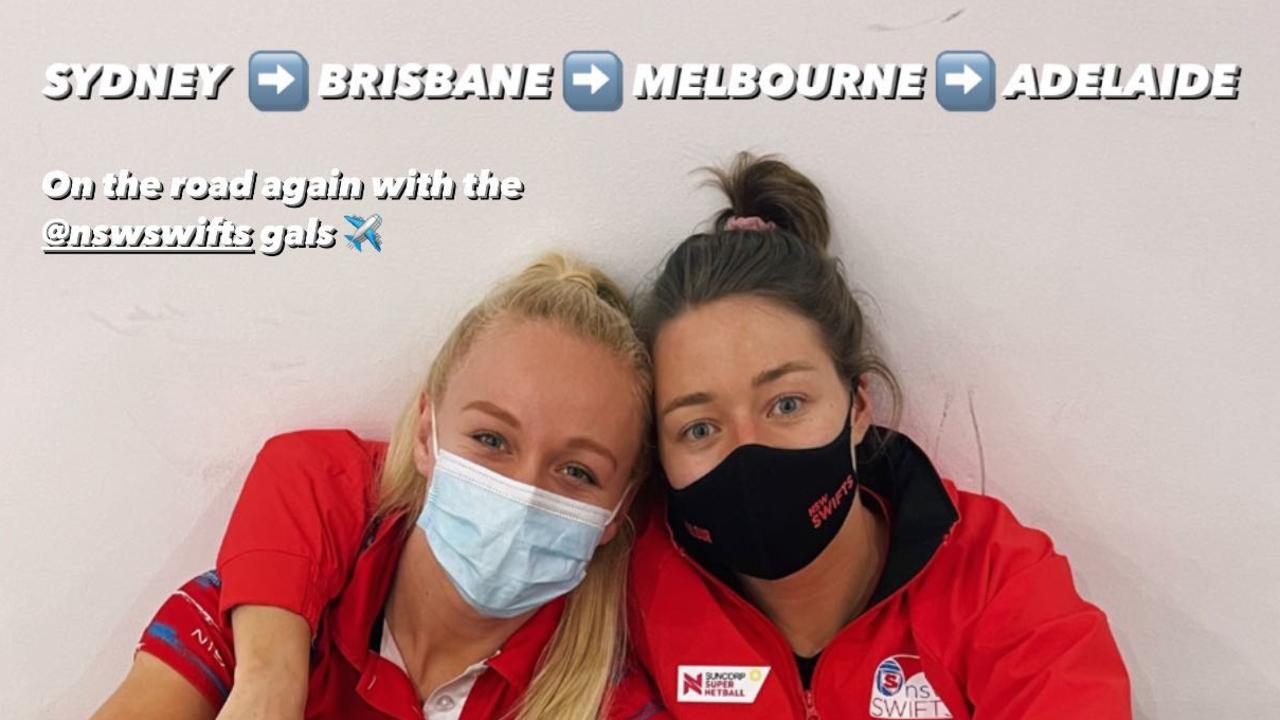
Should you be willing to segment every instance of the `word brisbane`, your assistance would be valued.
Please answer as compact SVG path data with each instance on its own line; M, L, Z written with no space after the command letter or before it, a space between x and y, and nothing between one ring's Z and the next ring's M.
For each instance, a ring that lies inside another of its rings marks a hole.
M545 100L551 97L555 67L549 64L471 64L456 68L448 64L429 64L406 63L377 65L371 64L323 64L320 71L317 94L322 99L390 99L409 100L432 99L522 99Z

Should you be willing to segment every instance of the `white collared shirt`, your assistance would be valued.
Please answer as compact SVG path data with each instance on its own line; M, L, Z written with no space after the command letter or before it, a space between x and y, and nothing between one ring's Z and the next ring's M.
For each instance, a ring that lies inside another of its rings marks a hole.
M439 687L423 703L423 716L428 720L459 720L467 698L477 679L488 668L487 661L481 661L470 666L459 676ZM407 673L407 669L400 651L385 620L384 619L381 646L379 654Z

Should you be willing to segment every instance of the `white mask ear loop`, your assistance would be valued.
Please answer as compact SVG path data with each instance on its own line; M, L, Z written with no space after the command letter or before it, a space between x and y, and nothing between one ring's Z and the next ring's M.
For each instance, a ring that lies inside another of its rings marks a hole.
M611 512L608 519L605 524L606 526L614 521L622 507L623 507L632 491L638 486L641 481L637 481L626 489L620 499Z
M851 399L851 411L852 417L850 421L851 427L856 426L857 418L857 388L856 384ZM856 450L856 443L852 443L850 448L851 460L851 466L856 478L857 465Z
M432 453L435 460L437 463L439 460L439 452L436 416L434 410L434 403L433 401L430 409L431 421L431 433Z

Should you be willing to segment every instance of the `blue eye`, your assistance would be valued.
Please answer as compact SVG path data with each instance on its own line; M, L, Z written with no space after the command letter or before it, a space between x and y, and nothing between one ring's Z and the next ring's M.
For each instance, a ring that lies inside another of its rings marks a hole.
M595 486L599 484L594 475L587 469L579 465L570 465L565 467L565 473L584 483Z
M773 411L782 415L791 415L800 410L803 405L803 399L797 396L786 396L778 400L773 407Z
M711 425L703 420L692 424L687 427L681 432L681 436L686 439L694 441L698 441L703 440L710 436L712 429Z
M491 432L479 432L472 435L472 438L482 445L489 449L500 450L506 447L506 441L502 436Z

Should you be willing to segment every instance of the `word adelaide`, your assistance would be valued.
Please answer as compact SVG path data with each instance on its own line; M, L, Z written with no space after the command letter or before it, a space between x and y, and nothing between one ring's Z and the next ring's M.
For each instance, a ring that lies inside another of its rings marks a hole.
M1233 100L1238 98L1241 69L1238 64L1216 64L1211 67L1192 63L1138 64L1129 69L1113 63L1085 63L1075 66L1048 63L1039 68L1031 63L1017 66L1005 87L1003 97L1008 100L1022 98L1046 100L1058 100L1073 97L1080 99L1123 99L1198 100L1206 98Z

